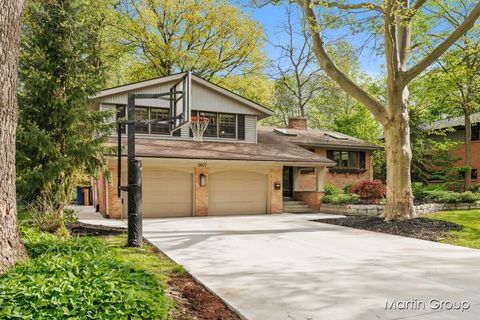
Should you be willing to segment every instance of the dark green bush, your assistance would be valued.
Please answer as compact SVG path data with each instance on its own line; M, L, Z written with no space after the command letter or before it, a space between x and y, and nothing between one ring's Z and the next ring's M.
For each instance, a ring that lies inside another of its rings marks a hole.
M68 318L83 319L166 319L174 303L166 297L163 286L152 274L135 268L127 262L122 262L115 252L99 240L86 237L73 237L63 240L51 234L41 233L24 228L23 233L30 260L13 268L6 274L0 277L0 319L64 319Z
M424 200L439 203L472 203L480 200L480 194L474 193L469 191L460 193L458 192L442 190L433 190L429 191L424 191L425 197L424 195Z
M354 194L339 194L337 195L326 195L322 198L322 202L324 203L337 204L353 204L358 202L360 198L358 195Z

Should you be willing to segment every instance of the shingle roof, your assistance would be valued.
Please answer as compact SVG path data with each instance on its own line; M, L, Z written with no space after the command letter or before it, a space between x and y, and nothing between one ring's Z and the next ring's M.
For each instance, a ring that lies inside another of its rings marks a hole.
M309 151L290 142L283 137L278 135L273 132L263 131L258 131L258 144L246 143L218 142L207 142L199 143L187 140L176 140L141 138L136 138L136 154L140 157L172 158L181 159L202 159L256 161L264 161L302 163L321 164L327 166L333 166L335 163L327 158ZM117 139L115 138L109 138L109 145L116 145Z
M464 116L459 116L457 117L453 117L432 122L432 123L423 125L425 126L422 127L427 130L437 130L446 128L457 127L463 127L465 119ZM471 119L472 125L480 123L480 112L471 115Z
M306 130L302 130L287 128L278 128L266 126L258 126L258 132L273 132L277 135L280 136L297 145L307 147L309 146L314 147L346 148L364 150L378 150L383 148L379 146L338 132L309 128Z

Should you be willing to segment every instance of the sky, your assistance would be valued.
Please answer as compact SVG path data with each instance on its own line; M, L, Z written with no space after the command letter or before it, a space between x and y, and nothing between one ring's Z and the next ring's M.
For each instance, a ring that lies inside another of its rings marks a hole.
M279 27L284 23L286 18L285 9L285 5L267 5L261 8L253 8L250 6L244 6L249 1L232 1L232 3L261 23L264 27L264 31L268 40L273 42L278 41L284 42L288 40L288 36L278 31ZM382 70L381 66L383 62L382 57L373 56L370 52L365 51L358 55L360 65L362 70L363 71L373 77L374 77L380 74ZM279 52L275 47L267 43L266 50L267 55L270 59L275 60L278 58ZM361 37L356 44L354 38L352 44L355 46L362 42ZM346 30L341 34L337 33L338 36L345 35Z

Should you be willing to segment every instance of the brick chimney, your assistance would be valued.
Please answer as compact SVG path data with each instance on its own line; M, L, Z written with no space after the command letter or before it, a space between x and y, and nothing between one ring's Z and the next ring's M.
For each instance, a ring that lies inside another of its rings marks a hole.
M307 118L305 117L292 117L294 118L289 118L288 123L288 128L300 130L307 130Z

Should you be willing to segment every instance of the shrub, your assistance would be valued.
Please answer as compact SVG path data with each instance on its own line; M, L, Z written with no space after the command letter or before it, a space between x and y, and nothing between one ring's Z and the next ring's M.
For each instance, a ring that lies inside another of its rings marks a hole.
M337 195L326 195L322 198L322 202L324 203L337 204L353 204L358 202L359 200L359 196L355 194L339 194Z
M0 319L20 318L25 319L64 319L68 318L83 319L166 319L173 305L172 301L166 297L162 283L152 274L135 267L127 261L122 260L115 251L100 240L87 237L73 237L62 239L52 234L42 233L23 227L23 237L30 257L29 261L19 264L0 277Z
M425 196L425 200L440 203L472 203L480 200L480 194L474 193L469 191L461 193L456 192L452 191L442 190L432 190L430 191L424 191L426 195Z
M326 196L329 195L339 195L343 193L344 192L340 189L332 185L326 185L324 189L324 193Z
M378 200L384 198L386 193L386 187L381 181L377 180L370 181L368 180L362 180L354 184L351 189L352 192L358 195L363 199L372 200Z
M354 184L346 184L343 188L343 192L346 193L352 193L351 190L351 189L353 185Z

